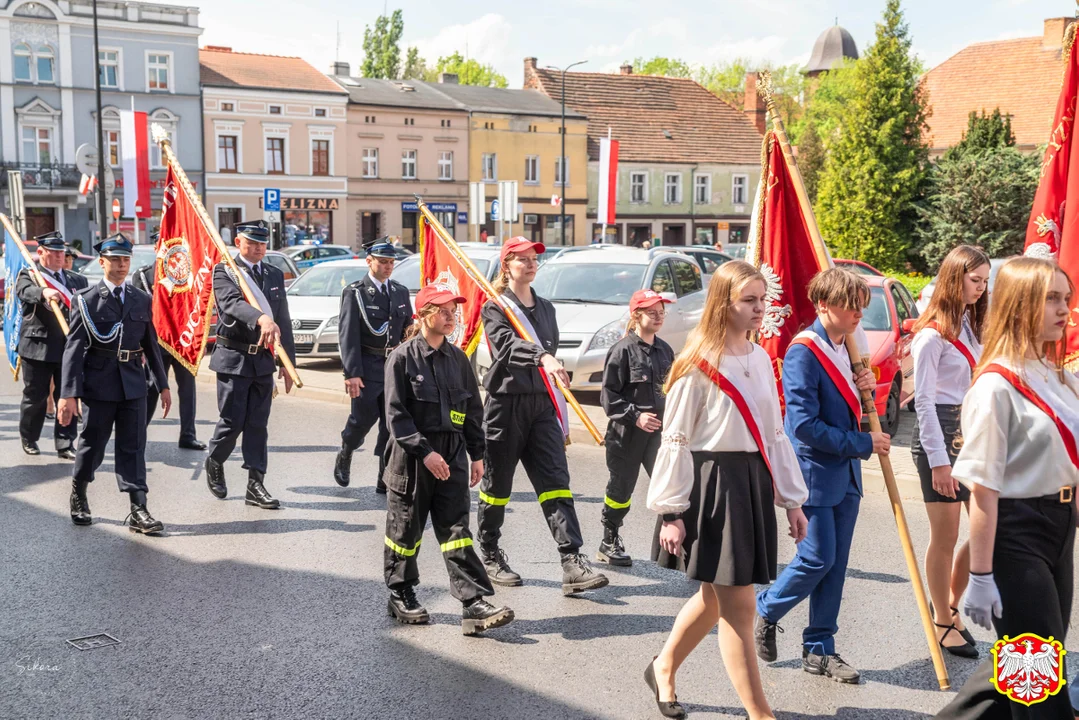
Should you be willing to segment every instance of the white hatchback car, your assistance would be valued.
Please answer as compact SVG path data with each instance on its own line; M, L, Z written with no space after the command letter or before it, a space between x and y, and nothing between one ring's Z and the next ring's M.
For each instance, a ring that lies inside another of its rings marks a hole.
M339 357L338 325L342 291L350 284L365 277L368 271L367 260L348 259L319 264L307 270L289 287L286 294L292 325L297 358L330 358Z

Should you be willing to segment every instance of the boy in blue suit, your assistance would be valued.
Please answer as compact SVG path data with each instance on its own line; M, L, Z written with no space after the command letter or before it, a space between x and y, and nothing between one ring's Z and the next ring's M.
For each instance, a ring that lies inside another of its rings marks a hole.
M888 454L891 440L887 434L860 432L861 409L858 390L872 390L876 380L867 368L854 378L844 343L846 335L855 332L870 298L868 285L858 276L836 267L817 274L809 284L809 298L817 309L818 319L792 341L783 362L782 379L786 405L785 431L792 441L810 495L803 508L809 523L806 538L798 544L795 556L770 588L758 594L755 643L758 656L767 662L776 660L775 630L779 621L797 604L809 597L809 625L803 632L803 671L822 676L844 683L857 683L861 675L835 652L834 638L851 542L862 494L860 459L869 459L873 452Z

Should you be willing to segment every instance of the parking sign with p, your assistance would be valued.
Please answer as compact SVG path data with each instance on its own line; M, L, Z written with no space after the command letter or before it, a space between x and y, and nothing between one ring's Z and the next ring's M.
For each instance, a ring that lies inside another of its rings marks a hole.
M280 201L281 195L279 189L266 188L264 191L264 198L263 209L268 212L280 212Z

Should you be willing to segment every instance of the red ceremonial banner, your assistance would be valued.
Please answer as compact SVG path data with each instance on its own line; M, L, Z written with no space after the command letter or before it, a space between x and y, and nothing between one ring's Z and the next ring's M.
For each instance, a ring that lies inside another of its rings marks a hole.
M421 215L420 222L421 287L433 283L447 286L451 291L466 298L466 303L457 309L457 327L449 339L471 357L483 334L481 311L488 296L471 277L461 263L440 238L433 227Z
M1024 254L1033 256L1054 258L1074 282L1079 281L1079 216L1074 206L1079 204L1079 153L1073 140L1079 91L1079 71L1075 39L1076 27L1074 23L1066 30L1062 54L1065 64L1061 90L1056 109L1051 133L1041 167L1041 176L1028 225ZM1072 366L1079 358L1079 328L1072 319L1068 326L1066 364ZM1071 312L1079 313L1079 304Z
M213 301L212 272L221 259L220 251L206 230L195 207L169 166L163 198L163 209L154 278L153 321L161 346L175 357L193 374L197 374L205 349Z

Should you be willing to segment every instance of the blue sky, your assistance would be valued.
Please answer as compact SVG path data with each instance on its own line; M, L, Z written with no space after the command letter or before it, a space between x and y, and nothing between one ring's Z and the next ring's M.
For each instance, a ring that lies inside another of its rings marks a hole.
M356 68L362 59L362 31L385 9L403 9L405 25L403 45L416 45L429 61L456 50L492 64L516 87L521 86L524 56L538 56L541 65L559 65L587 59L581 70L614 72L623 60L639 56L663 55L681 58L692 64L707 64L742 56L779 63L806 62L816 36L837 20L852 33L861 51L871 43L884 0L538 0L495 3L475 0L293 0L193 0L201 10L202 44L229 45L238 51L301 56L324 72L335 58L339 22L341 57ZM908 0L903 3L918 56L931 68L972 42L1041 34L1044 18L1075 14L1076 4L1067 0Z

